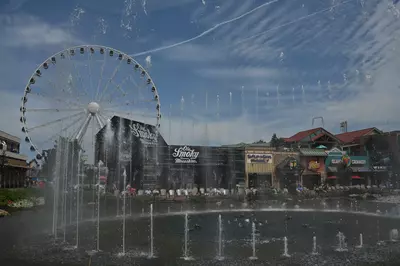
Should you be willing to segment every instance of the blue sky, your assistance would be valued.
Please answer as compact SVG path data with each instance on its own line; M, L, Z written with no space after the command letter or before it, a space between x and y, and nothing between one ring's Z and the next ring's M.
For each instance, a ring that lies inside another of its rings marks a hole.
M400 5L397 1L387 0L279 0L275 1L257 0L164 0L88 1L11 0L0 2L0 57L2 61L0 68L1 86L0 106L2 110L1 129L22 137L19 120L19 106L25 85L35 68L52 54L75 45L94 44L112 47L132 56L146 67L145 57L151 56L151 65L148 70L159 90L163 116L162 134L173 143L198 144L235 143L263 138L268 140L275 131L280 136L290 136L301 130L310 129L312 117L323 116L326 129L338 133L340 120L348 120L349 130L375 126L386 130L399 128L398 101L400 94L400 53ZM35 138L39 140L50 134L51 128L36 132ZM181 117L180 100L184 97L184 115ZM43 102L38 101L35 105L40 106Z

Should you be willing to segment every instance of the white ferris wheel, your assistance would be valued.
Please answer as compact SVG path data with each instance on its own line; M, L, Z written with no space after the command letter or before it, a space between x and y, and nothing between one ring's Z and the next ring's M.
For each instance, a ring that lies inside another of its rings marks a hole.
M30 150L36 153L36 159L42 160L42 151L54 147L54 143L60 136L81 143L88 132L92 132L92 136L107 124L110 118L116 115L153 125L159 129L161 116L159 95L156 86L146 69L130 56L113 48L96 45L82 45L63 50L47 58L31 75L25 88L20 107L22 130L25 134L25 140L30 146Z

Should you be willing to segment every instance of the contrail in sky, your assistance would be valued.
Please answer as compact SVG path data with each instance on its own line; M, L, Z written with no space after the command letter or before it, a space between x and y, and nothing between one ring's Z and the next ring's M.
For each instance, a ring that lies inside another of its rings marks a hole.
M260 9L264 7L277 2L281 0L273 0L271 1L263 4L237 17L219 23L207 30L196 36L186 40L176 43L149 50L142 52L129 55L135 57L137 56L146 55L146 54L160 51L172 48L191 42L200 38L212 32L218 28L222 26L236 21L251 14Z

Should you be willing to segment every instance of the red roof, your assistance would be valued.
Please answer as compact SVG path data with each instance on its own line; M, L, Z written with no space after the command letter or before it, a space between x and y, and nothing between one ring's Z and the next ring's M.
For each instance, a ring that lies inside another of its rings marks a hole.
M299 132L292 136L288 138L284 138L285 141L288 142L298 142L307 137L318 130L323 130L323 128L319 127L320 128L316 128L303 131Z
M373 127L374 128L370 128L353 131L339 134L336 135L336 137L344 143L351 143L357 140L363 136L364 136L374 130L378 131L377 129Z

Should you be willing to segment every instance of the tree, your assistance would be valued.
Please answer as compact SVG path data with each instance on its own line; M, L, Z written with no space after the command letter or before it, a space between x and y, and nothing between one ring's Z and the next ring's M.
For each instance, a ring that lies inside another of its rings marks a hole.
M276 134L277 133L273 133L272 138L271 136L270 146L273 147L277 148L279 144L279 140Z
M267 143L265 141L261 139L262 140L259 140L255 142L252 143L254 144L258 144Z

